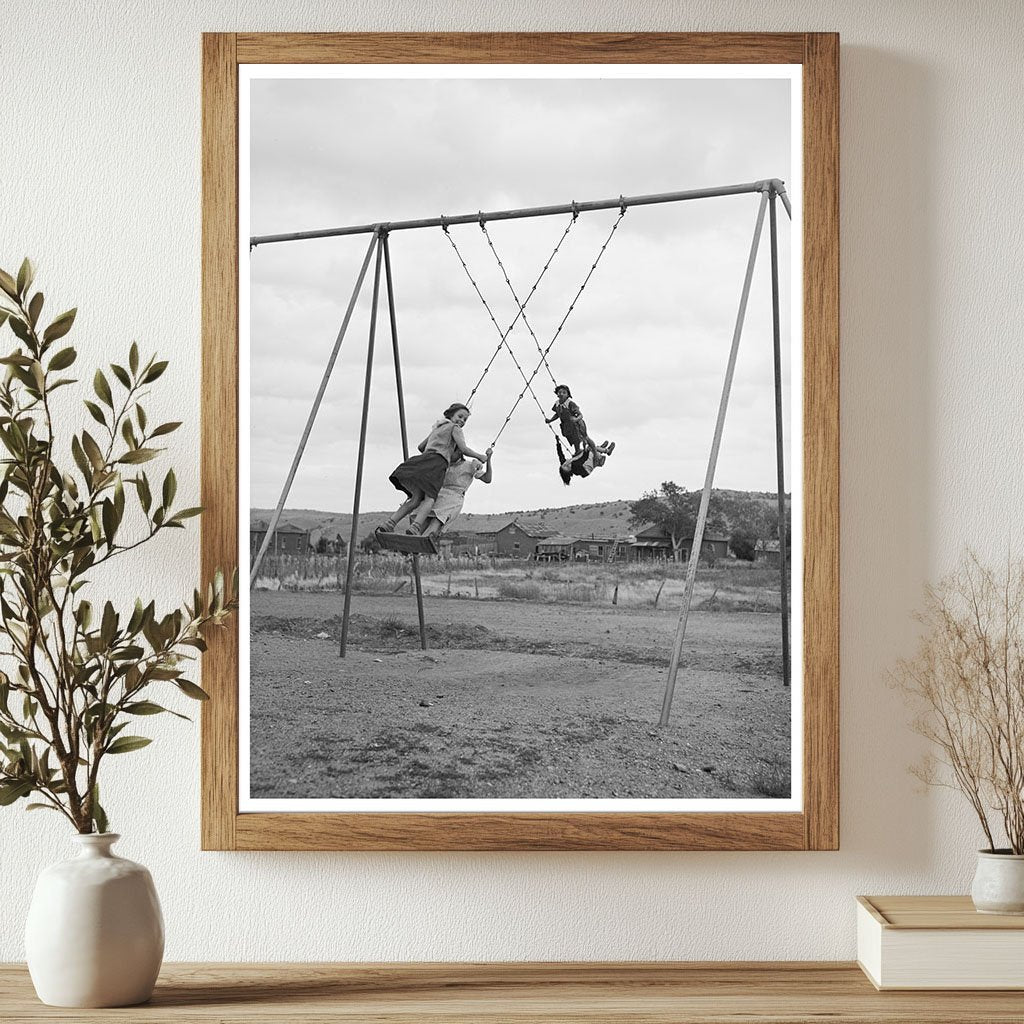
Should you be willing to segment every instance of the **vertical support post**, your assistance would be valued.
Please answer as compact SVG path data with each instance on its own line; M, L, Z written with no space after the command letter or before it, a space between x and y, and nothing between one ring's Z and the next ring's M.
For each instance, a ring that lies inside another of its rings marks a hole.
M250 571L250 590L255 584L259 569L273 538L317 414L356 304L374 248L377 243L377 237L375 233L371 238L340 328L295 454L281 494L265 535Z
M682 606L676 632L659 725L665 727L668 723L684 637L693 594L696 572L702 547L705 525L738 350L768 198L767 186L762 192L745 275L723 387L713 440L692 543Z
M408 441L404 397L399 351L399 346L388 235L385 231L382 236L386 284L392 341L401 436L403 461L409 458ZM421 650L428 650L426 634L420 563L420 556L413 553L412 560L420 635Z
M783 666L783 684L788 687L791 679L791 662L789 608L788 563L786 537L785 478L783 428L780 313L779 298L778 249L776 207L775 202L776 192L773 186L770 196L769 218L770 230L774 365L775 413L779 534L781 619Z
M373 236L378 241L370 319L365 378L354 496L352 522L347 565L340 647L340 657L345 658L350 613L352 585L357 548L359 514L371 385L382 256L382 247L379 243L379 233Z

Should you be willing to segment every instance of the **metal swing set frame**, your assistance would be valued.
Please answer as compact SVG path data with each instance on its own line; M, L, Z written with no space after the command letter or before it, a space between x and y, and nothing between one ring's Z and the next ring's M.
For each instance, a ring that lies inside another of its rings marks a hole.
M378 307L383 270L389 317L403 460L409 457L408 438L389 242L391 232L442 227L500 336L499 344L470 395L471 400L503 346L508 350L525 384L495 439L495 444L527 391L544 413L532 389L532 381L542 367L552 376L546 358L628 208L744 194L760 194L760 199L735 324L687 569L684 595L675 635L660 717L662 727L668 724L706 524L710 498L744 320L766 211L770 227L775 416L783 667L784 685L790 685L791 664L788 598L788 556L786 539L778 254L776 199L780 199L790 219L792 210L781 179L767 179L737 185L528 208L359 225L251 237L250 250L264 244L366 234L371 236L349 301L280 496L250 571L250 588L254 586L261 565L278 524L346 334L370 264L375 261L350 539L348 552L339 656L346 654L359 519ZM548 346L543 348L525 317L525 308L578 214L618 208L620 215ZM553 216L571 214L572 219L524 301L520 301L486 230L487 222ZM507 329L503 332L449 233L449 227L476 223L482 228L519 310ZM428 538L390 534L388 547L412 554L421 648L428 649L419 556L434 551ZM540 360L528 378L506 340L520 318L528 328L540 354Z

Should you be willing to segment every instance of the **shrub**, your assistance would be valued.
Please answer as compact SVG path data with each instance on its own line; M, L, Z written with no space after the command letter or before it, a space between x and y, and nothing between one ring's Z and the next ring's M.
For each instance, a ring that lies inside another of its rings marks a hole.
M539 601L542 597L542 590L539 584L532 582L520 582L501 580L497 587L499 596L506 599Z

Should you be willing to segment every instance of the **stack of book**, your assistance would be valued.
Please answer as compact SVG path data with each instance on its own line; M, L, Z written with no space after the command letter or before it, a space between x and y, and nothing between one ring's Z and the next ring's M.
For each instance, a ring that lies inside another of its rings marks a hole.
M858 896L857 919L858 963L878 990L897 989L1024 989L1024 916L979 914L968 896L870 896Z

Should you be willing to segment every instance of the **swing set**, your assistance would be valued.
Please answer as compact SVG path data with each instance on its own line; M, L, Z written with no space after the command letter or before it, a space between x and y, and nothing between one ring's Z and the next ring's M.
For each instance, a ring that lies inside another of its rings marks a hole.
M364 234L371 235L346 310L277 504L250 570L250 588L254 587L262 563L278 525L371 262L375 258L359 440L339 656L346 655L359 520L378 305L383 272L388 307L403 460L409 457L408 439L389 241L392 232L425 228L441 228L498 335L498 343L464 403L469 407L503 348L509 354L524 384L490 446L494 448L527 393L532 397L554 438L560 463L563 457L560 442L534 389L534 381L543 369L555 385L548 358L629 208L751 193L760 197L695 529L660 719L662 727L668 723L706 523L707 514L742 329L766 210L770 224L776 447L784 684L790 685L790 654L782 413L781 366L776 198L780 199L790 219L793 213L782 182L775 178L737 185L549 206L359 225L250 238L250 252L261 244ZM526 316L526 308L582 213L618 208L619 214L549 341L544 346ZM487 222L566 215L571 217L526 296L521 301L487 228ZM479 226L518 310L510 325L503 329L472 274L449 228L475 223ZM438 552L433 538L392 533L375 536L382 547L412 555L421 648L428 649L419 555ZM539 358L528 374L507 339L520 321L527 328Z

